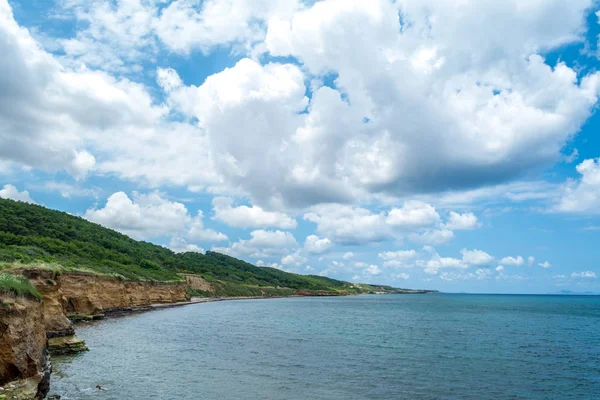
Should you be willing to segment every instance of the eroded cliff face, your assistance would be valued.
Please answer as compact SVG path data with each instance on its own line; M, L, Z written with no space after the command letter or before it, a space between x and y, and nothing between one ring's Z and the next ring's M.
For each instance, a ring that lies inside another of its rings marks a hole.
M186 281L188 287L194 290L198 290L206 292L215 292L210 282L206 280L199 276L190 274L181 274Z
M133 282L85 274L68 273L61 276L58 279L64 301L64 309L67 315L75 313L93 314L126 309L131 309L148 306L159 303L171 303L189 301L186 283L165 283Z
M23 268L15 271L27 277L43 296L44 312L44 322L49 337L65 336L73 334L72 324L68 317L78 317L82 315L97 315L112 311L127 310L146 307L158 303L172 303L189 301L186 282L175 283L132 282L86 273L62 273L45 269Z
M46 332L44 320L44 307L42 303L24 298L17 298L13 296L3 295L0 299L0 384L2 388L0 395L5 399L25 399L42 398L48 393L51 368L46 348Z
M189 301L186 282L173 283L132 282L85 273L64 273L42 268L20 268L7 271L26 276L42 295L43 302L21 298L6 296L0 298L0 400L16 400L42 398L48 393L51 369L47 349L60 354L87 350L84 342L77 338L70 318L76 319L97 317L109 312L126 311L145 308L158 303L175 303Z

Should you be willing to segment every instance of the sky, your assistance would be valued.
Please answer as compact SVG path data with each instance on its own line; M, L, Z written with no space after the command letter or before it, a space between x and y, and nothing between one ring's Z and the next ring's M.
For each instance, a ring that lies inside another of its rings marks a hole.
M519 293L600 292L600 116L597 110L600 91L600 4L591 0L464 0L452 2L429 0L21 0L0 0L0 179L0 197L30 202L74 214L139 239L166 246L176 252L216 250L258 265L352 281L456 292Z

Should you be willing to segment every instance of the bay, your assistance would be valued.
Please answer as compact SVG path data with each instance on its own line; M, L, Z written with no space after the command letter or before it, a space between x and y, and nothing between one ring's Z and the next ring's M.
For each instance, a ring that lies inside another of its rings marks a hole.
M66 399L430 399L600 399L600 296L441 295L376 295L318 298L293 298L215 302L162 310L101 321L77 327L77 334L86 341L91 351L73 356L53 358L54 369L51 392Z

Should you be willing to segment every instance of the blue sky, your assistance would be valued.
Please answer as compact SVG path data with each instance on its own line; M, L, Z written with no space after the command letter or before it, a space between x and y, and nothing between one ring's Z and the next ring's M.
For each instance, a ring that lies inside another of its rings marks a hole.
M0 1L0 91L0 196L33 202L75 214L140 239L162 244L176 251L221 251L258 265L355 281L457 292L551 293L563 290L600 292L600 210L600 117L596 111L600 92L598 4L592 0L524 2L470 1L463 2L326 0L314 2L290 0L104 0Z

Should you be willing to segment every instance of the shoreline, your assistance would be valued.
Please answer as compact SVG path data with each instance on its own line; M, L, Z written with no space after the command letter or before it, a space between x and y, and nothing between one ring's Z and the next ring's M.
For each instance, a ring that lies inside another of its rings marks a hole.
M76 319L72 321L75 325L87 322L101 320L107 318L113 318L147 312L173 308L186 306L206 303L227 301L280 299L287 298L309 298L332 297L344 297L365 295L368 293L358 293L356 294L349 294L342 296L333 295L329 296L317 295L312 296L308 295L273 296L261 296L249 297L245 296L235 297L192 297L189 301L170 303L159 303L138 307L109 310L99 315L101 318L81 319Z

